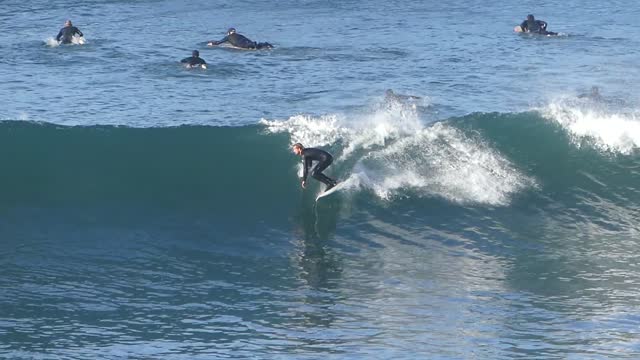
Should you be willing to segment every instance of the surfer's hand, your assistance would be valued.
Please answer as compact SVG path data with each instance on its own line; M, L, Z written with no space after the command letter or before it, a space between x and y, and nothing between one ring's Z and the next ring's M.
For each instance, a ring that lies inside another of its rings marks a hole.
M306 188L306 181L302 181L301 184L301 185L303 189Z

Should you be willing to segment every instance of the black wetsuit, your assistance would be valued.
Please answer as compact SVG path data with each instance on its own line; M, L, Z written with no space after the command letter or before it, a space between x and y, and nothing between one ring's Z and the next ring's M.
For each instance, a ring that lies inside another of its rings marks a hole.
M198 57L193 57L193 56L181 60L181 63L185 63L192 67L202 65L206 65L206 63L202 58Z
M259 43L252 41L246 37L240 34L234 33L224 37L224 38L218 41L211 41L210 44L213 45L219 45L228 42L232 45L236 47L248 49L269 49L274 47L270 44L265 42L263 43Z
M60 41L64 44L68 44L72 42L72 37L75 35L83 36L83 34L77 27L73 26L66 26L61 29L56 37L56 41Z
M302 180L305 182L310 171L311 176L323 183L327 185L327 189L335 186L337 182L322 173L328 166L332 164L333 158L331 154L323 150L314 148L306 148L302 150L303 166L304 167ZM313 161L319 162L311 170Z
M534 33L545 35L558 35L554 32L548 32L546 29L548 24L544 21L540 20L524 20L520 26L523 32Z

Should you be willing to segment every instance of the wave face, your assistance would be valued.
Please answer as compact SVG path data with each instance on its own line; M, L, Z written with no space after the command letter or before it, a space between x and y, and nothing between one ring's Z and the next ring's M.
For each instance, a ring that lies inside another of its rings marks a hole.
M208 214L222 222L232 219L268 219L270 213L279 218L283 212L282 199L290 198L296 184L295 176L286 176L291 169L291 156L286 151L286 138L282 136L264 136L258 127L226 128L192 126L167 128L137 128L104 126L72 127L24 122L2 122L0 126L0 147L4 153L13 155L2 158L3 177L0 181L1 210L55 208L69 212L86 210L99 211L110 209L102 220L108 222L125 211L127 216L142 217L151 212Z
M2 159L3 176L0 185L3 207L134 207L215 213L230 218L239 214L246 220L277 218L296 209L295 200L302 194L304 202L310 202L321 189L314 184L305 196L299 188L296 171L300 172L299 161L289 150L290 143L301 142L307 146L322 146L334 153L336 160L328 172L349 185L342 193L373 207L416 205L423 208L442 203L455 208L548 207L557 209L578 208L581 216L602 215L604 202L633 218L640 197L635 185L640 180L638 150L640 131L634 115L614 114L598 118L591 112L568 105L553 104L542 110L516 114L482 113L424 124L414 108L396 104L386 104L367 113L351 117L334 115L318 117L299 115L283 120L263 120L260 125L240 127L189 126L160 128L137 128L105 126L69 127L20 121L6 121L0 124L0 151L9 155Z

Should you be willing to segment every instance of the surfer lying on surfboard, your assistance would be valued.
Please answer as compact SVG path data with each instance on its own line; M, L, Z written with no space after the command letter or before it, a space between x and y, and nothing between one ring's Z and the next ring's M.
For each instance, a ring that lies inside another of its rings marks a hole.
M323 150L314 148L306 148L300 143L293 144L293 152L297 155L301 156L303 161L303 175L301 184L302 188L306 188L306 180L310 171L311 176L326 185L325 191L326 191L337 185L337 181L328 177L322 173L332 163L333 159L332 155ZM313 161L317 161L317 164L311 170Z
M216 41L212 40L207 43L208 46L216 46L228 42L233 46L238 48L255 50L256 49L270 49L274 47L267 42L259 43L252 41L243 35L237 33L235 28L229 28L226 35L222 40Z

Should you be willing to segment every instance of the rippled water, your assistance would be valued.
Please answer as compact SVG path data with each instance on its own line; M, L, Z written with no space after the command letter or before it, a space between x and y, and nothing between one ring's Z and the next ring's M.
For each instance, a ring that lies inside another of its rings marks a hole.
M150 126L188 123L237 125L257 122L261 118L285 118L300 112L318 114L340 112L365 105L388 88L428 97L439 106L440 118L477 111L518 111L560 95L585 91L597 84L612 95L638 100L629 93L640 76L635 61L639 43L633 22L640 10L633 1L514 5L480 2L335 2L256 2L213 5L209 2L143 1L86 2L79 8L69 4L6 1L3 18L12 25L12 36L4 37L0 97L11 104L0 110L1 117L73 124L128 124ZM208 40L221 38L230 25L254 40L274 42L276 49L266 52L243 52L205 47ZM557 39L517 36L511 31L530 11L550 23L549 28L564 34ZM49 48L44 42L54 35L68 17L86 34L87 46ZM186 71L177 64L194 49L201 49L201 56L212 65L208 71Z
M640 299L637 254L640 236L640 179L638 98L634 91L640 77L636 20L640 9L633 1L502 4L498 2L300 1L229 3L162 1L97 1L78 4L4 0L0 18L10 31L0 41L0 120L0 135L0 333L0 357L8 359L346 359L568 359L640 358ZM337 156L329 174L357 185L316 203L317 185L301 192L296 175L298 162L287 150L295 140L329 149ZM206 47L205 41L220 38L231 25L254 40L274 43L275 50L255 52ZM531 11L562 36L547 38L515 35L511 30ZM68 17L86 34L86 45L52 47L46 44ZM188 71L177 63L196 48L210 65L207 71ZM386 89L423 98L407 105L383 97ZM602 99L583 98L593 85L600 88Z

